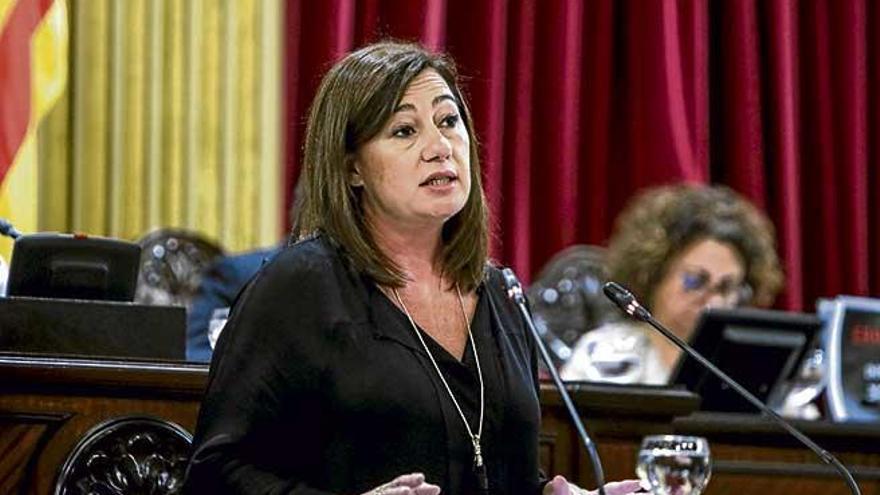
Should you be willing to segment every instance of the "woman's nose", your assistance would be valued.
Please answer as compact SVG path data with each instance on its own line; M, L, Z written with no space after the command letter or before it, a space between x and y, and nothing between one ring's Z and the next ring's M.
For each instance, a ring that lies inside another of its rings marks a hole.
M705 302L704 307L709 308L729 308L734 306L731 304L730 299L716 292L711 292Z
M448 138L436 127L432 127L426 136L427 142L422 152L422 160L427 162L436 161L444 161L450 158L452 151L452 147Z

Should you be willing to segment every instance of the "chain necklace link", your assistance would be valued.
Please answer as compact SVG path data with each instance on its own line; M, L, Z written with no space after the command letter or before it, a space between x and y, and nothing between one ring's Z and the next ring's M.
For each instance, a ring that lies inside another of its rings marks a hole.
M413 330L434 367L460 417L471 440L474 450L474 467L481 489L486 492L488 488L488 482L481 449L481 438L484 421L485 402L483 377L480 362L470 324L459 287L456 284L456 292L458 297L461 313L467 329L469 340L473 350L479 381L480 401L479 420L477 433L474 434L458 402L434 357L430 351L425 340L419 331L411 315L396 288L391 288L394 296L410 322Z

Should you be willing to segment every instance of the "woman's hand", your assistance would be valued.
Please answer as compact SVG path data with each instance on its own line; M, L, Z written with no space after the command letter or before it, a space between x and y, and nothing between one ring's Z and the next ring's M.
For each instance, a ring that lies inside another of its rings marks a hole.
M413 473L402 475L389 482L379 486L362 495L436 495L441 492L439 486L425 482L425 477L423 473Z
M599 491L588 491L568 482L563 476L557 476L545 485L543 495L597 495ZM640 480L624 480L624 481L605 483L604 487L606 495L626 495L640 492L642 489Z

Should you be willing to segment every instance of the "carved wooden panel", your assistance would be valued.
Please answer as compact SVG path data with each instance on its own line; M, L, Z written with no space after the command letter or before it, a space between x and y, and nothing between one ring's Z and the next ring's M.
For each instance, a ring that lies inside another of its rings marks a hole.
M135 362L116 360L74 359L0 355L0 495L50 495L54 493L61 469L79 444L98 426L121 417L146 416L173 422L188 431L193 431L207 373L207 366L178 363Z
M98 425L83 437L68 457L61 469L55 490L55 495L89 495L93 494L112 495L177 495L182 487L192 439L189 433L174 423L153 418L137 417L121 417Z

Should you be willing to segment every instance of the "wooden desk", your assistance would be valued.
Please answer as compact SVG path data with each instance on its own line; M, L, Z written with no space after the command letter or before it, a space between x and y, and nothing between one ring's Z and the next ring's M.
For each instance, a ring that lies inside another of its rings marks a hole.
M173 422L192 432L207 376L207 366L187 363L161 363L0 355L0 494L52 494L60 467L79 441L101 423L123 416L147 416ZM809 452L758 416L696 413L698 398L684 391L650 387L623 387L607 385L570 385L570 391L598 445L608 479L633 478L636 451L643 435L669 432L701 435L709 438L714 461L712 480L707 495L772 493L823 494L847 494L847 488ZM880 426L800 422L798 426L825 447L838 454L843 462L853 467L863 493L880 495ZM541 461L547 472L564 474L590 485L589 463L558 396L551 386L543 386L541 397L544 415L541 442Z
M825 465L810 451L768 419L757 415L696 412L694 402L688 402L688 393L662 388L625 387L623 392L620 387L570 384L569 388L597 444L607 481L634 477L635 462L641 438L645 435L670 433L702 436L708 438L713 460L712 477L706 495L796 494L801 495L850 494L849 490L833 468ZM851 470L864 494L880 494L880 424L836 424L824 422L794 421L795 426L837 457ZM568 473L588 486L594 486L588 458L567 418L557 392L548 387L542 391L544 435L555 439L553 455L543 464L557 469L548 472Z

